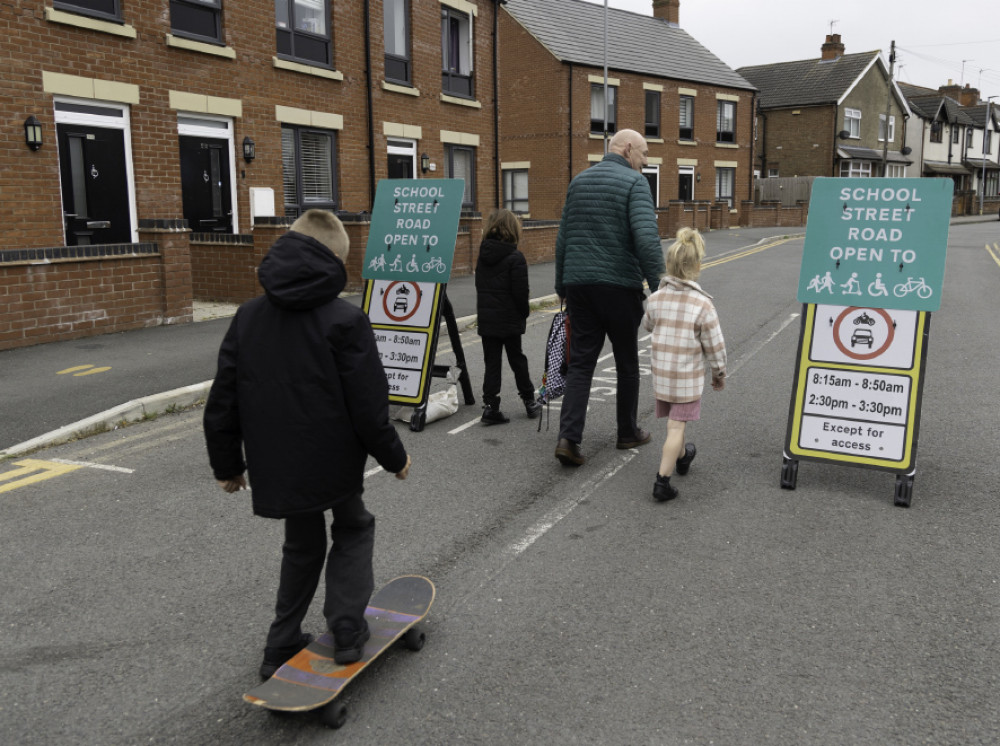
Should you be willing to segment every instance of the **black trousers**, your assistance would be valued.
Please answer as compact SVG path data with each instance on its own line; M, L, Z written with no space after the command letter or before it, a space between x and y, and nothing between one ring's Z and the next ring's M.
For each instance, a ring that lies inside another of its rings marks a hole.
M560 437L578 444L582 441L591 386L596 365L606 337L612 344L617 379L616 410L618 438L631 437L638 431L637 412L640 385L637 334L644 312L642 303L644 295L641 290L609 285L568 285L565 289L571 327L570 358L560 418Z
M360 625L367 605L374 589L373 560L375 517L367 511L360 491L333 508L333 520L330 530L332 545L327 555L326 516L323 512L285 518L285 536L275 614L267 639L267 647L287 647L297 643L302 633L301 625L316 591L325 566L325 600L323 610L328 629L332 629L340 622L348 622L356 627Z
M522 350L522 335L503 338L485 336L481 337L484 357L485 369L483 387L483 403L494 407L499 406L502 374L502 354L506 349L507 359L514 376L517 390L522 400L533 400L535 396L535 388L530 376L528 361Z

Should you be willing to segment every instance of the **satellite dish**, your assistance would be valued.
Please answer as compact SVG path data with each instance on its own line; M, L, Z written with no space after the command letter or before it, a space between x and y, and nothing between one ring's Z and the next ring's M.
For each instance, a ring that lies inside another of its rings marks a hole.
M845 140L849 138L851 133L847 130L842 130L838 133L838 137L843 140Z
M909 146L905 146L900 150L901 154L905 156L911 154L912 150Z

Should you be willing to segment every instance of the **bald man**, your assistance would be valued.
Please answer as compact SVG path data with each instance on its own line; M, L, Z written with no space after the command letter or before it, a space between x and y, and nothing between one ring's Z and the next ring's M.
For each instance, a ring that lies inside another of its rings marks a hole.
M643 315L644 279L651 290L655 290L665 269L651 190L641 171L648 162L648 146L643 136L633 130L621 130L614 136L602 161L577 175L570 184L564 204L556 248L555 291L566 302L571 322L570 358L555 456L563 465L581 466L585 461L581 448L591 385L596 364L606 338L611 342L617 375L617 449L628 449L649 443L651 435L637 425L639 382L637 333Z

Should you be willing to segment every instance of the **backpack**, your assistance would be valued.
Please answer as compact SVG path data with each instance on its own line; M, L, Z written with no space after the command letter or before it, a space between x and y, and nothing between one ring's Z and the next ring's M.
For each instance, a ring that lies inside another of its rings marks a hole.
M567 311L561 309L554 315L547 341L542 382L537 400L548 407L551 401L563 395L566 388L566 375L570 358L570 319ZM541 429L541 418L539 418L539 432Z

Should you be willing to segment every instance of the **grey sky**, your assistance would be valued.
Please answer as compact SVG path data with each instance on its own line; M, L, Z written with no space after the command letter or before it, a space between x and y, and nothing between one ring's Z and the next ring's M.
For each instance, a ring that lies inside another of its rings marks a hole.
M896 80L932 88L947 84L949 79L979 88L982 98L1000 94L1000 19L991 3L980 0L951 0L945 3L915 0L905 3L876 0L774 0L753 4L746 0L680 0L680 26L733 69L743 66L816 58L834 20L833 32L841 35L847 53L882 50L886 63L891 42L897 41ZM608 7L652 16L652 0L608 0ZM605 0L585 0L603 6Z

